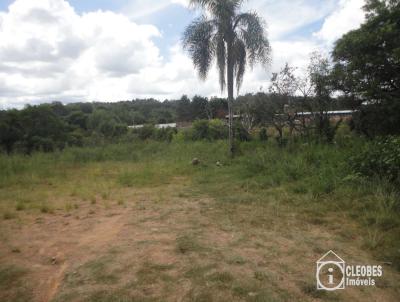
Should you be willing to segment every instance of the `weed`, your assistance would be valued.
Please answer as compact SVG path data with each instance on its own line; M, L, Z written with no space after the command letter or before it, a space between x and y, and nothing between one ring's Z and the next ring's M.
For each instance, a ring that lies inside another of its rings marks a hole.
M208 276L208 280L209 280L212 282L216 282L225 284L227 283L231 283L234 279L234 278L231 273L227 272L216 272Z
M178 252L184 254L192 252L196 252L203 251L204 247L200 245L196 239L189 235L184 235L182 236L181 236L176 239L177 247Z
M42 203L40 206L40 212L43 213L53 213L54 211L52 207L46 203Z
M18 202L15 208L16 208L17 211L22 211L26 209L26 207L24 203Z
M17 217L16 213L8 211L7 211L3 213L3 219L5 220L9 220L13 219Z
M24 269L13 265L8 265L4 266L0 266L0 288L4 289L9 287L19 281L27 272L28 271Z

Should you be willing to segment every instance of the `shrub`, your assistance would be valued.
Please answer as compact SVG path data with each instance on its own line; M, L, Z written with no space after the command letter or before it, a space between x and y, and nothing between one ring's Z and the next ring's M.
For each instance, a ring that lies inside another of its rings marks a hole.
M160 129L155 129L153 133L153 138L156 140L160 141L164 141L171 142L174 136L177 132L178 131L174 128L164 128Z
M192 138L193 140L197 140L210 139L209 134L209 124L208 120L198 120L194 122L192 128Z
M249 141L251 140L251 136L249 132L239 123L238 122L235 126L235 136L238 140L243 142L244 141Z
M186 132L186 137L190 137L191 140L217 140L227 138L228 134L228 130L224 122L220 120L215 119L213 120L198 120L194 122L191 131Z
M138 135L139 139L143 140L150 139L152 136L153 138L154 133L156 130L154 126L152 125L146 125L141 128L135 130L135 131Z
M267 129L263 127L260 131L259 133L259 137L260 141L266 141L268 140L268 136Z
M355 156L351 157L350 164L355 172L367 176L376 176L387 179L394 182L400 182L400 137L395 137L391 136L383 139L379 139L365 146L364 149Z
M228 129L226 124L222 121L218 119L214 119L209 121L209 137L213 140L224 139L228 137Z

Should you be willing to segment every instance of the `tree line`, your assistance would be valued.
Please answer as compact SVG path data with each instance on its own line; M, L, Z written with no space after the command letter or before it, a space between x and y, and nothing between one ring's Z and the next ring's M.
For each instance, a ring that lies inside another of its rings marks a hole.
M182 122L188 122L198 119L204 119L223 118L226 113L227 104L225 99L215 98L208 99L197 95L191 99L184 95L178 100L167 100L160 102L153 99L139 99L114 103L74 103L65 105L59 102L32 106L28 105L22 110L13 109L0 111L0 150L7 153L16 151L28 154L34 151L41 150L47 152L65 148L67 146L79 146L104 142L114 142L128 133L128 125L149 125Z
M229 100L224 98L207 98L197 95L190 100L186 95L177 100L167 100L160 102L154 99L139 99L114 103L76 103L63 105L59 102L34 106L27 106L21 110L12 109L0 111L0 150L9 153L17 151L29 154L36 150L51 151L69 146L79 146L104 142L110 142L129 137L128 125L155 124L201 120L225 119L227 115L237 114L241 116L240 127L232 125L232 136L236 130L244 137L255 129L271 127L275 129L278 141L282 142L294 134L321 142L332 142L338 128L344 120L331 121L327 111L348 109L354 112L349 124L352 129L369 138L388 135L398 135L400 131L400 38L400 1L367 0L365 8L366 20L361 27L346 34L336 42L330 58L317 53L312 55L306 72L299 72L295 66L286 65L278 72L273 74L268 91L239 96L232 102L230 111ZM198 127L204 134L206 129L217 129L213 123L211 128L200 123ZM146 138L155 136L142 133L139 137ZM155 137L171 137L160 132ZM191 40L190 32L186 32L189 45ZM306 119L302 112L312 113ZM203 23L194 23L202 29ZM203 133L193 137L204 137ZM193 44L192 52L197 49ZM221 133L212 137L221 137ZM241 71L239 79L244 75Z

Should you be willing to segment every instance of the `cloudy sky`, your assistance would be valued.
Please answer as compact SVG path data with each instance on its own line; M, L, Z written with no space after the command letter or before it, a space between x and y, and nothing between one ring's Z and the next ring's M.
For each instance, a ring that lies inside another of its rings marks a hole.
M206 82L200 82L189 59L181 49L180 36L184 29L196 16L196 12L188 9L186 0L0 0L0 109L57 100L65 103L77 101L115 101L151 97L161 100L179 97L183 94L192 95L220 96L216 72L212 72ZM267 71L257 67L247 73L241 93L252 92L267 88L271 73L278 70L287 62L294 66L305 67L310 53L317 50L329 53L335 40L350 29L357 28L364 18L362 10L364 0L248 0L243 10L255 10L267 20L269 37L273 52L273 62Z

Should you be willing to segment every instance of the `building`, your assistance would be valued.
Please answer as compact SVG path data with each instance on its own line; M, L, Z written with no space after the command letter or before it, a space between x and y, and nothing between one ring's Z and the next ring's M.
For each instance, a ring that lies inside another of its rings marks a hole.
M155 128L160 129L173 128L177 128L177 124L175 123L169 123L167 124L158 124L154 125ZM128 126L128 129L139 129L144 127L144 125L131 125L133 126Z

